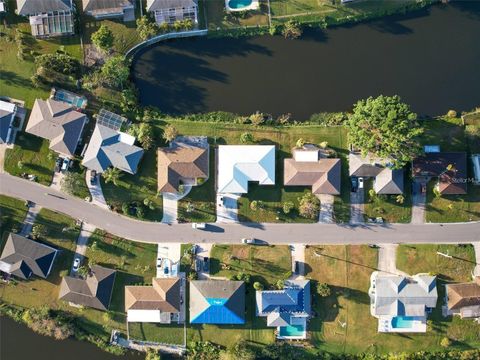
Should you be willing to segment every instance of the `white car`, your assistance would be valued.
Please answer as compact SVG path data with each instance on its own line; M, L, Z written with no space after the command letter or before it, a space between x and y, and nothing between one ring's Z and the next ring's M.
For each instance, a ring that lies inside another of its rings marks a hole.
M242 238L242 243L245 244L255 244L255 239L253 238Z
M162 260L164 259L161 258L157 258L157 262L156 264L157 268L161 268L162 264Z
M359 189L363 189L364 187L364 179L361 177L359 177L358 180L358 185L359 183L358 187Z
M204 223L192 223L192 227L193 229L197 229L204 230L206 228L206 224Z
M74 259L73 267L73 271L76 272L78 271L80 264L80 257L79 259L78 257Z

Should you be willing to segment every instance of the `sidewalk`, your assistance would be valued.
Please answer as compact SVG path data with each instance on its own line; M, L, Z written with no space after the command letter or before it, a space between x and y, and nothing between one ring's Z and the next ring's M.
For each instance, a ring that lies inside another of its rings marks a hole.
M30 234L32 230L35 220L41 208L39 205L32 203L32 206L29 207L28 210L23 226L19 234L19 235L24 236L26 236Z
M91 202L96 205L103 208L108 209L110 209L109 208L103 194L102 187L101 189L100 175L97 175L96 183L92 185L90 180L91 176L91 170L87 170L85 180L91 196L92 200Z
M291 244L293 245L289 245L291 250L292 268L292 276L289 278L292 280L299 280L304 279L305 273L305 245L303 244ZM298 273L295 273L295 263L298 262Z

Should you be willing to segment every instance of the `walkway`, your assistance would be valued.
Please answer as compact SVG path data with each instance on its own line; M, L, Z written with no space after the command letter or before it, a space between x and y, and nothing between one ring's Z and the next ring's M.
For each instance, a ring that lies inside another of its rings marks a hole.
M401 271L396 268L396 256L397 252L398 244L378 244L379 248L378 253L378 271L386 272L392 274L408 276L409 275Z
M333 195L323 194L316 195L320 201L319 223L334 223L333 219L334 197Z
M240 244L242 238L252 237L273 244L289 244L293 243L314 244L344 244L417 243L471 243L480 241L480 222L432 224L346 224L258 223L208 224L205 230L192 229L191 224L173 224L169 226L159 223L142 221L124 216L101 208L83 200L54 190L40 184L6 174L0 174L0 194L31 201L41 206L74 217L117 236L136 241L154 243L170 242L183 243L221 243Z
M94 184L91 184L91 170L87 170L85 180L91 196L91 203L96 205L105 209L109 209L108 205L104 197L102 188L101 186L100 175L97 175L97 178Z
M74 259L79 258L80 260L80 264L82 263L88 246L88 241L91 235L92 235L96 228L95 226L86 223L82 223L80 232L79 236L77 240L77 243L75 251ZM73 275L73 262L72 264L71 275Z
M351 200L351 204L350 208L351 212L350 223L353 224L360 224L364 223L364 219L363 215L364 211L364 189L357 189L357 192L351 192L351 196L350 197Z
M35 220L38 214L42 207L34 203L32 203L28 210L26 217L24 221L23 226L19 234L19 235L24 236L26 236L30 234L32 230Z
M217 218L216 223L234 223L238 222L238 201L239 195L231 194L217 194L216 199L216 210Z
M50 186L53 190L54 189L58 191L61 191L61 183L65 175L64 173L55 171L54 172L52 179L52 182Z
M421 224L425 222L426 193L422 193L421 189L422 185L418 182L413 182L412 187L413 196L412 197L412 215L411 224Z
M8 148L7 144L0 144L0 174L5 172L4 169L5 156L7 148Z

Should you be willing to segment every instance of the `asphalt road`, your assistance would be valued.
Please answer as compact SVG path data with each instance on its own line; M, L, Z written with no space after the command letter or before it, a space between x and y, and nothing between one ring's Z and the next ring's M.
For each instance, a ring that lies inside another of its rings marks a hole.
M232 224L208 224L205 230L192 229L191 224L167 224L138 221L109 211L95 205L36 183L6 174L0 174L0 193L8 196L31 201L40 206L66 214L118 236L137 241L153 243L171 242L190 243L240 243L242 238L251 237L272 244L290 244L294 243L315 244L359 244L382 243L468 243L480 241L480 222L447 224L388 224L384 225L364 224L351 225L347 224L266 224L250 223Z

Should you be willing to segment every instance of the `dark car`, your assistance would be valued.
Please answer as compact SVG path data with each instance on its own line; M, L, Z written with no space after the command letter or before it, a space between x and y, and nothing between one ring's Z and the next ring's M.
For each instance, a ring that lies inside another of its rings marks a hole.
M97 180L97 174L96 170L92 170L90 174L90 181L91 185L95 185Z
M295 274L299 274L299 268L300 266L299 261L295 261L294 272Z
M358 179L357 177L351 177L351 192L356 192L358 188L359 184Z
M208 257L204 257L203 260L203 272L208 273L209 271L209 259Z

